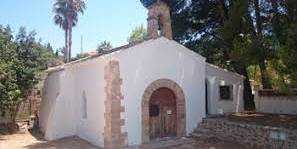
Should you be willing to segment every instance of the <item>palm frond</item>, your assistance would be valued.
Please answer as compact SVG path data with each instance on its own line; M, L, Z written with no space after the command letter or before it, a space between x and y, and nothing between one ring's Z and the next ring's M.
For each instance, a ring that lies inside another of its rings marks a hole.
M53 5L53 12L55 13L54 20L55 24L60 25L58 26L64 29L67 29L68 19L71 19L72 21L72 26L74 26L77 24L78 20L78 15L79 13L83 14L85 9L86 9L86 5L84 0L56 0L54 4Z

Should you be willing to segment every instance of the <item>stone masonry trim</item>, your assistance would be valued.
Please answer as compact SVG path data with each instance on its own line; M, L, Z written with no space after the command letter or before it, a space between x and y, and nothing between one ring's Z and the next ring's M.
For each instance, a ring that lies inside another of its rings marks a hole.
M122 79L120 77L119 61L113 60L112 60L105 66L104 73L104 77L106 84L105 89L106 99L104 103L105 103L105 112L104 116L105 116L104 138L104 148L108 148L112 149L117 148L122 148L126 146L127 146L127 134L126 132L122 132L122 128L125 124L125 120L121 118L121 113L126 111L124 107L123 107L121 102L124 98L121 92Z

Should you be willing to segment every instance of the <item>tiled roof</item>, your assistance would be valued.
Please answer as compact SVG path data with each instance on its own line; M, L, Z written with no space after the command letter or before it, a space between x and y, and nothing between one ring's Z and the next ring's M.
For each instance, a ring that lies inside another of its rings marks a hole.
M110 50L106 51L103 53L98 53L94 54L94 53L91 54L87 57L83 58L67 63L54 67L50 68L45 72L49 73L60 71L65 69L63 68L66 66L72 65L83 62L87 60L99 57L104 55L111 54L111 53L127 49L131 47L135 46L144 42L147 42L145 41L140 41L142 42L137 42L131 43L121 46L114 48ZM148 39L147 41L149 41Z

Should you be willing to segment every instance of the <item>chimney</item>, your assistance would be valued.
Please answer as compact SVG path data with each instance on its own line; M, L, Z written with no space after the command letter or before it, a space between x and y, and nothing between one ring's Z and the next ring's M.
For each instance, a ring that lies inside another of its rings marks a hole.
M157 0L146 8L148 8L148 17L147 21L148 31L149 38L153 38L153 39L163 36L169 39L172 39L172 31L170 13L170 9L168 5L162 0Z

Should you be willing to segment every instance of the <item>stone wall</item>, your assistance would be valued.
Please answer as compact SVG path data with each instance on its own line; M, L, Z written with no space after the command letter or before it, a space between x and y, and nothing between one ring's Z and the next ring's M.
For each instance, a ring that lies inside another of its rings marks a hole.
M297 115L297 94L293 93L294 94L288 95L282 94L272 90L259 90L261 91L257 91L255 95L255 103L257 112L267 113L282 114L288 114Z
M39 89L35 89L31 91L30 92L26 100L22 102L19 108L18 115L17 114L17 119L21 121L23 120L27 120L31 117L29 116L37 116L39 111L39 107L41 102L41 98L40 91Z
M224 118L208 118L203 120L203 122L199 124L197 131L201 131L206 132L208 137L213 137L217 138L221 140L229 141L233 141L241 143L250 145L251 147L262 148L274 148L293 149L297 148L297 130L292 128L273 127L269 126L257 125L230 121Z

